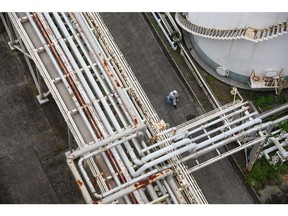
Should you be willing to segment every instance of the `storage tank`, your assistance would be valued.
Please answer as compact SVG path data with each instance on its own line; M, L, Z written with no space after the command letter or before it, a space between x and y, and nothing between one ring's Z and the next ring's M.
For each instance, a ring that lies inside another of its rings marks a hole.
M288 71L288 36L287 32L288 24L288 13L278 13L274 12L264 13L260 12L254 13L250 12L236 13L221 13L217 12L201 13L190 12L188 13L176 13L176 21L183 29L189 33L189 38L192 45L193 55L197 55L198 62L203 68L210 66L207 72L226 83L242 88L260 90L268 90L275 89L276 93L280 93L282 89L287 87Z

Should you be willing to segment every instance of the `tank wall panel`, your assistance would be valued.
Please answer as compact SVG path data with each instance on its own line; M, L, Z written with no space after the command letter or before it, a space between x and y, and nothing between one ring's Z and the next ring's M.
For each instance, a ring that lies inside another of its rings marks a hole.
M221 12L209 12L205 13L199 12L194 12L192 13L188 13L188 19L194 24L206 27L213 28L228 29L249 27L258 28L264 28L271 25L287 20L288 16L288 12L270 12L266 13L260 12L233 12L219 13Z

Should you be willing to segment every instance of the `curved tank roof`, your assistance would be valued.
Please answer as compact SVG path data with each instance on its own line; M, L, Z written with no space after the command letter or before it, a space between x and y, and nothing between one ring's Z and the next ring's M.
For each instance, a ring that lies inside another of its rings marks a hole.
M288 31L287 27L288 13L200 13L196 13L188 13L187 18L198 29L196 33L192 31L190 35L190 41L192 42L194 50L203 61L212 68L216 74L225 77L225 82L229 83L228 79L238 82L248 84L253 70L257 76L275 76L280 74L284 76L287 81L288 77L288 63L287 59L288 53ZM257 41L248 40L244 38L210 37L208 34L211 29L226 29L245 28L253 31L256 29L268 29L269 25L274 32L274 25L276 34ZM279 23L282 23L282 32L278 34L278 29ZM285 31L283 31L283 21L285 24ZM209 31L204 29L209 27Z
M254 13L250 12L228 12L224 13L216 12L210 12L202 13L188 13L188 19L192 22L197 25L206 27L211 28L221 29L240 28L249 27L256 28L264 28L271 25L285 21L288 17L288 13L284 13L268 12L265 13L261 12Z

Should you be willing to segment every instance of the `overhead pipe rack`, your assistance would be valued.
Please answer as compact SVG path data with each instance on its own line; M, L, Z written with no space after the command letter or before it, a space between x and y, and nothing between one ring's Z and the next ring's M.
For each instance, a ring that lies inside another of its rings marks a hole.
M36 66L60 110L78 146L66 153L67 163L87 203L201 203L208 203L193 176L193 172L225 157L248 147L263 144L268 136L266 129L277 124L282 121L287 120L287 116L274 122L263 123L258 113L250 102L238 101L218 108L210 112L182 124L174 128L170 128L160 119L109 32L99 14L95 13L57 13L8 13L9 20L2 15L2 20L7 23L11 22L17 36L17 40L23 42L22 51L28 54ZM234 144L228 151L223 152L221 147L232 144L236 140L241 140L235 148ZM217 154L209 158L202 156L212 152ZM11 37L12 44L18 43Z

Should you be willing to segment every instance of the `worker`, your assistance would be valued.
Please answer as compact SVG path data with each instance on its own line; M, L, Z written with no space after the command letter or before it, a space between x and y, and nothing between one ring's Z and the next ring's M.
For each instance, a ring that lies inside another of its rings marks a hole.
M178 92L175 90L173 90L173 92L172 90L166 98L170 101L170 105L171 103L175 109L176 108L178 107L176 105L179 98Z

